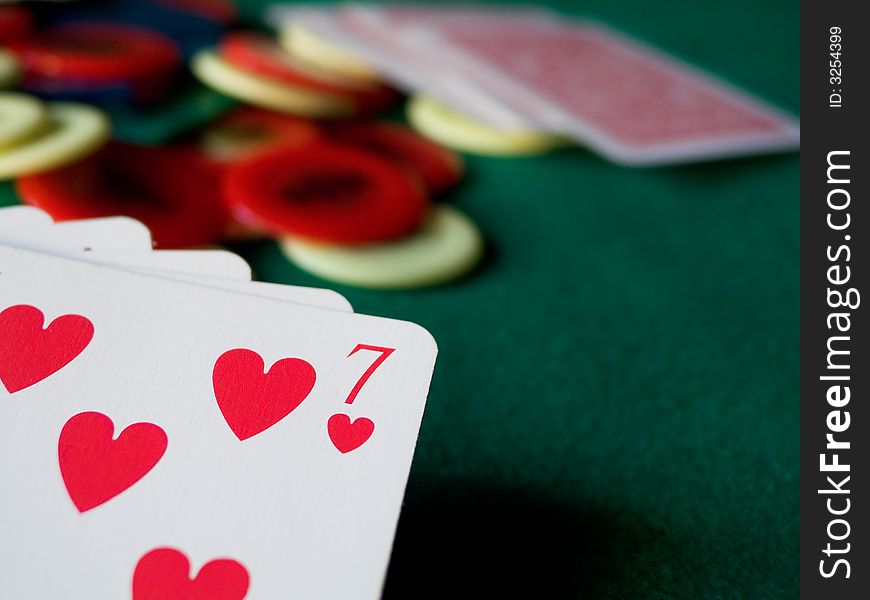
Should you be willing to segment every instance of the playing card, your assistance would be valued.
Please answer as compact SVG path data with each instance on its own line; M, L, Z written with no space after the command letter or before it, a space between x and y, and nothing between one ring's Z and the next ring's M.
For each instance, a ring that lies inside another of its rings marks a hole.
M212 250L170 250L127 252L109 251L95 249L95 243L89 240L85 241L78 236L78 232L69 230L58 231L51 229L52 237L27 236L23 233L17 236L0 229L0 244L12 247L65 256L73 256L78 260L101 264L128 268L141 271L174 272L188 274L196 274L247 280L251 278L251 267L239 256L228 251ZM0 225L4 221L0 217ZM60 225L52 226L60 229Z
M220 250L157 250L147 253L93 251L69 257L87 262L131 270L176 280L186 281L212 288L221 289L335 310L352 311L350 303L334 290L251 281L252 271L246 261L234 253Z
M559 22L556 14L540 7L532 7L471 4L463 5L452 4L424 5L356 5L347 11L358 20L376 26L392 39L398 40L405 53L428 57L437 63L441 73L461 83L470 102L455 102L448 98L438 98L462 113L504 130L512 129L560 132L559 123L553 118L548 106L532 96L513 93L514 89L499 87L491 88L489 82L479 76L475 69L467 66L468 58L450 46L447 37L439 36L439 32L450 32L456 30L472 33L479 30L490 32L512 32L548 31ZM512 121L498 118L499 111L512 116ZM504 51L510 54L514 50L507 46Z
M0 553L4 597L15 598L299 598L371 599L380 593L437 349L429 334L414 324L279 302L5 247L0 248L0 417L0 479L11 483L0 496Z
M92 249L126 251L150 252L153 247L150 232L146 226L137 220L127 217L112 217L67 221L54 223L47 213L34 208L14 206L0 209L0 243L25 246L35 245L35 249L58 249L87 251ZM25 223L14 216L17 214L31 215ZM18 213L21 208L28 209L22 213Z
M15 207L8 209L0 209L0 244L42 251L112 266L123 267L162 276L190 281L208 286L337 310L352 311L351 305L343 296L332 290L251 281L251 270L245 261L236 255L223 251L152 251L150 234L145 226L136 220L125 217L116 217L64 222L53 224L48 216L37 209L20 210ZM125 250L126 252L105 252L112 249ZM18 214L15 219L6 217Z
M119 267L142 271L156 272L160 274L177 273L188 275L202 275L247 281L250 281L252 274L251 268L244 259L234 253L223 250L157 250L150 252L111 252L92 250L75 257L76 259L103 265Z
M0 227L7 227L14 230L17 227L27 227L36 226L42 224L50 224L52 221L48 214L38 209L27 206L6 206L0 208L0 215L2 215L2 220L0 220Z
M799 129L795 120L784 113L653 48L630 39L606 27L586 22L538 21L535 26L445 20L414 30L418 40L440 50L443 59L522 113L549 129L567 132L592 149L617 162L642 165L690 161L796 148L799 143Z
M34 226L21 225L16 219L7 218L7 212L13 209L2 209L0 213L0 244L25 249L65 255L75 251L76 258L102 264L128 267L139 270L151 270L215 276L251 280L251 267L239 256L227 251L152 251L150 233L144 225L134 219L119 217L45 224L41 221Z
M222 289L336 310L352 311L352 307L344 297L331 290L251 281L251 268L243 259L232 252L216 250L158 250L147 252L109 252L93 250L69 252L57 247L51 254L67 257L85 262L129 270L172 279L187 281L212 288ZM16 246L33 250L47 250L33 244ZM4 242L0 234L0 246Z
M51 237L62 241L68 239L81 239L90 241L82 248L86 251L90 249L149 252L154 249L149 229L142 223L132 218L119 216L93 219L60 222L53 225L50 233Z
M348 300L339 293L329 289L298 286L257 281L232 280L221 277L215 277L187 274L178 274L154 271L151 274L198 284L206 287L231 291L267 298L276 299L325 309L349 312L353 312L352 306Z

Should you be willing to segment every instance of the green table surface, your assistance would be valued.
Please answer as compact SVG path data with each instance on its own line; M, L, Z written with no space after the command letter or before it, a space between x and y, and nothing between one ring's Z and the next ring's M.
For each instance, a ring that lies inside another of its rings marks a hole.
M328 284L291 266L271 241L237 247L263 280L335 288L350 300L358 312L416 321L434 333L440 349L386 585L386 598L618 598L623 599L788 598L798 597L799 271L799 157L794 154L671 168L629 169L613 165L585 151L574 149L529 159L468 158L469 177L449 200L471 216L484 231L490 248L478 271L456 284L411 292L375 292ZM561 12L597 18L693 62L797 114L799 3L791 0L552 2ZM244 3L244 17L255 20L266 2Z

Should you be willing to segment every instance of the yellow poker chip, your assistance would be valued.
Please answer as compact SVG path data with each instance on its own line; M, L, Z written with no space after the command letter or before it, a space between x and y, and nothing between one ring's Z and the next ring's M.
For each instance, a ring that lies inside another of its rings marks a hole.
M44 132L50 127L50 121L45 103L35 97L21 93L11 92L0 92L0 151L15 145Z
M8 88L14 85L19 80L21 73L20 65L16 57L11 53L4 49L0 48L0 88Z
M378 82L382 79L375 70L350 51L324 38L307 28L299 24L291 24L282 30L279 39L280 43L285 49L296 57L327 72L370 82Z
M207 85L220 92L234 98L260 107L302 116L316 118L337 118L349 116L354 113L355 107L351 99L339 96L323 94L300 88L245 71L230 64L212 51L205 50L197 53L192 59L191 68L195 76Z
M407 108L408 120L420 133L450 148L475 154L495 156L526 156L544 153L566 144L565 139L556 135L532 131L502 131L480 123L453 110L434 99L426 97L415 97L409 101Z
M404 238L385 243L349 246L326 245L289 237L281 240L282 251L297 266L326 280L362 287L381 289L404 289L434 285L458 278L472 269L482 257L484 245L480 232L471 220L456 209L446 205L435 205L416 233Z
M86 105L71 103L48 103L47 110L50 125L44 133L27 141L0 152L0 180L50 170L76 161L87 156L99 148L109 139L111 131L109 121L102 111Z

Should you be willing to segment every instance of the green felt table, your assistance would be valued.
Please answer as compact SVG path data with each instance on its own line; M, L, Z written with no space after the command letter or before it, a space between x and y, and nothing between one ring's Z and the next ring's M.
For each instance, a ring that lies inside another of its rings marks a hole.
M799 204L797 154L669 168L629 169L613 165L587 152L573 148L539 158L513 159L468 158L469 178L449 200L471 216L485 232L489 247L485 261L474 274L452 285L410 292L376 292L334 285L360 312L416 321L435 334L440 350L385 591L388 599L478 597L676 599L715 598L790 598L798 596L799 506L798 492ZM552 4L563 12L596 17L717 73L797 114L799 3L785 0L565 2ZM237 247L263 280L313 286L330 285L291 266L271 241ZM256 19L265 1L244 4L245 17Z

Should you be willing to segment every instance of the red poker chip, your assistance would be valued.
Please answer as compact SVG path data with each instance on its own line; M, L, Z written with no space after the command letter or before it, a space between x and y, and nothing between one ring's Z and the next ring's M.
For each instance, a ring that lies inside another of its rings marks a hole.
M222 58L238 68L283 83L319 93L341 96L350 99L356 103L360 112L368 114L386 108L398 98L397 92L386 85L367 82L361 82L315 70L292 56L267 35L253 32L233 32L222 37L219 46L219 52Z
M177 146L157 148L112 141L99 152L85 160L57 170L19 178L16 182L17 193L24 202L43 210L59 221L110 216L130 216L143 222L151 231L156 246L163 248L180 248L207 245L220 239L229 218L221 198L220 187L222 168L191 148Z
M172 73L180 66L182 56L179 48L171 39L158 32L146 28L123 24L87 22L76 22L46 29L26 38L9 44L9 48L17 55L27 75L91 81L129 81L158 78Z
M224 197L236 219L243 224L277 235L295 235L327 243L358 244L393 239L412 232L422 220L428 207L428 199L413 184L403 171L384 159L354 148L321 142L297 148L279 148L260 154L229 167L224 182Z
M310 143L321 137L320 127L310 120L253 107L240 107L223 116L210 127L212 132L219 132L221 138L233 140L244 149L239 153L245 157L275 146L298 146Z
M333 137L343 143L351 145L386 158L422 181L429 193L435 195L443 193L452 188L460 181L464 172L464 164L460 157L451 151L415 133L402 125L386 122L357 122L337 125L331 132Z
M33 27L33 19L31 13L23 6L0 6L0 43L4 44L23 37L29 33Z

